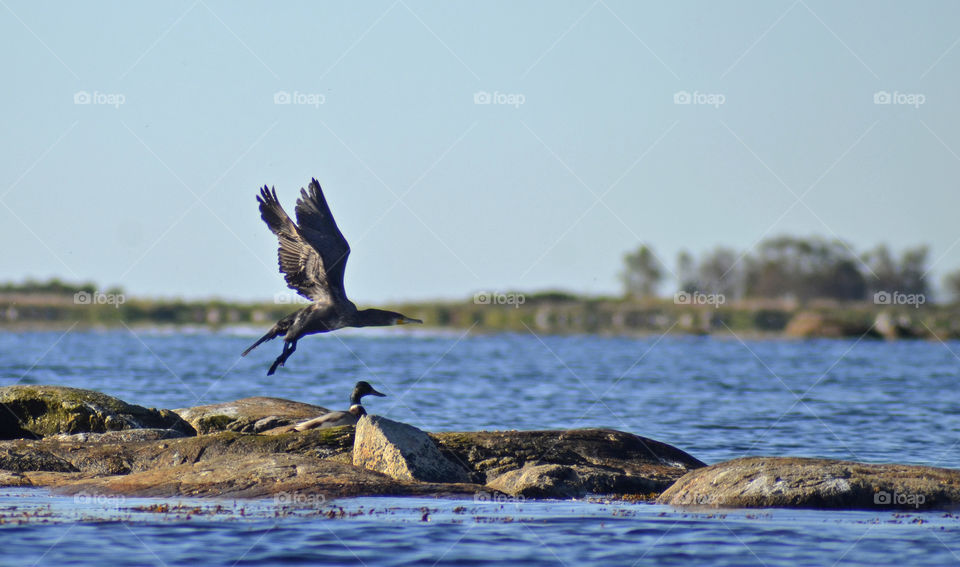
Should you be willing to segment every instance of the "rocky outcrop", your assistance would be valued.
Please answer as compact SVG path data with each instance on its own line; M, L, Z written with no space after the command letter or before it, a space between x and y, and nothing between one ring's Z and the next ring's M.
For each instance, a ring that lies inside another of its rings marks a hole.
M510 431L432 434L434 440L447 457L469 469L474 482L486 483L489 488L517 496L562 498L590 494L648 494L661 492L689 471L706 465L683 451L658 441L618 431L605 429L580 429L564 431Z
M784 330L784 336L792 338L838 338L866 336L872 338L879 338L880 334L874 329L870 322L859 317L845 319L837 315L815 311L800 311L792 317Z
M176 495L254 497L281 495L291 504L307 504L341 496L370 495L510 494L527 497L567 497L590 493L646 493L658 491L689 470L704 465L684 452L662 443L611 430L449 433L429 435L408 425L377 417L362 419L356 444L354 426L280 432L275 427L271 435L223 431L176 439L168 428L52 435L45 438L0 441L0 486L44 486L63 491L136 496L172 496Z
M175 412L142 408L96 392L53 386L17 386L0 389L0 430L9 440L0 441L0 485L45 486L65 491L142 496L184 495L247 497L299 494L304 504L338 496L472 493L476 495L502 492L523 497L567 497L593 493L657 493L688 471L705 465L686 453L662 443L621 432L600 429L561 431L446 433L430 435L414 427L377 416L366 416L358 425L295 431L293 425L328 411L323 408L275 398L249 398L228 403L184 409Z
M269 453L255 459L224 456L165 468L124 475L99 478L76 478L59 485L59 491L69 493L120 494L155 497L192 496L243 498L258 498L273 496L278 503L293 506L312 506L338 497L381 495L440 495L475 494L480 487L469 485L424 483L399 481L382 474L332 460L317 459L303 454Z
M251 397L229 402L173 410L193 426L197 432L203 434L219 431L236 431L246 433L258 433L290 425L328 413L328 409L319 406L272 397Z
M443 456L432 439L424 432L410 425L390 420L380 416L367 415L360 418L356 428L356 434L352 455L352 461L355 466L377 471L399 480L414 480L428 482L451 483L465 483L470 481L467 471Z
M60 386L17 385L0 388L0 439L39 438L60 434L93 433L134 429L151 428L173 430L185 435L195 435L194 429L177 415L169 410L147 409L98 392Z
M750 457L725 462L688 473L660 496L659 503L677 506L696 506L738 508L763 508L768 507L842 509L923 509L947 507L960 505L960 471L933 467L889 464L870 464L825 459Z

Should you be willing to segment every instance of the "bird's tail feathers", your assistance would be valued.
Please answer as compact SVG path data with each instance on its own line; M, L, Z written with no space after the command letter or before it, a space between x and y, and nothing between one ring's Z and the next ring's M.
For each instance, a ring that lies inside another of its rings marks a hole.
M278 331L276 327L274 327L268 332L249 347L240 355L245 356L254 349L261 344L274 338L279 335Z

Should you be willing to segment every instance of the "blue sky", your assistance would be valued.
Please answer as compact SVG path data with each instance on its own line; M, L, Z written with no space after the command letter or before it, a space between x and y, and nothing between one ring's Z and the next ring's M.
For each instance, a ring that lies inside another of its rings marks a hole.
M353 251L347 271L347 291L360 303L432 298L461 298L480 290L559 288L588 293L617 293L622 255L645 240L671 265L680 248L700 253L720 244L746 250L765 236L787 233L847 238L858 251L883 241L897 249L929 242L936 276L960 267L960 122L956 108L960 97L960 3L748 1L743 3L487 2L244 3L201 1L150 3L45 3L4 0L0 3L4 111L0 149L0 281L55 276L121 286L138 295L264 299L285 288L275 262L276 241L259 219L254 197L260 184L272 185L289 211L309 177L318 177Z

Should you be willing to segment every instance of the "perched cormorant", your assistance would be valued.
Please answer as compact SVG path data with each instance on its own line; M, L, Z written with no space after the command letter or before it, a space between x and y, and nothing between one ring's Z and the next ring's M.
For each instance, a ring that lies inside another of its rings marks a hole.
M343 283L345 266L351 249L337 226L317 180L312 178L308 191L303 188L295 208L297 224L292 221L279 203L274 189L264 186L257 197L262 218L279 240L279 267L289 288L312 301L309 305L281 319L262 337L242 353L242 357L264 342L283 335L284 345L282 353L273 363L266 374L271 375L295 352L297 340L306 335L327 332L347 327L385 326L423 322L395 312L377 309L358 310L354 303L347 298Z
M373 395L381 397L385 397L385 394L378 392L367 381L358 381L355 386L350 397L351 406L348 411L341 411L331 412L296 425L294 429L297 431L303 431L316 428L321 428L334 427L342 425L355 425L362 416L366 415L366 411L361 404L361 398L366 395Z

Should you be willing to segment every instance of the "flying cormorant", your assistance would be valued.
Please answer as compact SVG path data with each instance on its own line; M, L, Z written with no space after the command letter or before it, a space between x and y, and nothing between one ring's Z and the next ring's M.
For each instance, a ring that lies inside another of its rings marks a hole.
M347 298L344 288L344 270L351 249L337 226L316 179L312 179L308 190L302 189L295 208L297 224L292 221L279 203L274 189L264 186L257 197L262 218L279 240L279 268L289 288L312 301L309 305L281 319L262 337L242 353L242 357L264 342L283 335L284 341L283 351L266 373L271 376L295 352L297 340L306 335L332 331L345 327L385 326L423 322L395 312L377 309L358 310L354 303Z

